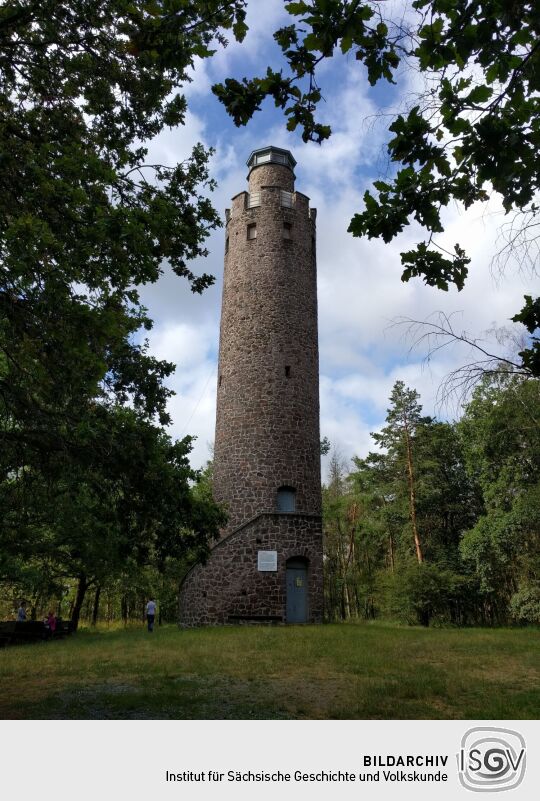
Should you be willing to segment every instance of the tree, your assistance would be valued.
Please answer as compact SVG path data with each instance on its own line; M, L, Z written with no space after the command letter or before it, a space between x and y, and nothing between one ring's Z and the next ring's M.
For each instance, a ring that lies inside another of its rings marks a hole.
M220 221L204 192L213 188L207 168L208 154L199 144L182 164L147 164L147 143L165 128L184 123L187 102L179 90L196 58L211 57L213 43L226 46L225 29L241 40L245 32L243 0L205 2L97 0L69 3L56 0L8 0L0 10L0 184L0 506L0 560L5 576L39 584L41 595L53 592L66 577L77 578L79 590L73 617L77 618L87 589L113 577L130 558L138 564L203 546L221 514L209 500L199 504L189 488L195 477L188 464L189 440L172 444L156 424L169 422L166 404L171 392L162 384L174 365L150 357L139 332L153 325L139 302L137 286L157 280L165 262L198 293L213 282L211 275L195 276L188 264L194 257L206 255L205 239Z
M424 534L424 554L427 560L463 573L463 567L459 552L459 546L464 533L475 524L483 509L483 500L479 485L473 476L467 474L465 450L456 425L434 420L418 428L415 442L417 495L417 510L419 522Z
M329 619L345 619L349 617L350 609L350 599L348 593L346 548L347 550L346 535L343 530L344 523L345 487L346 465L340 455L335 450L330 457L328 481L322 488L323 520L323 538L325 574L325 602L326 614Z
M0 416L2 443L12 450L3 470L11 472L57 448L69 448L71 432L82 422L89 402L130 402L150 419L155 415L165 424L168 392L161 383L174 367L149 357L133 337L139 328L152 326L138 299L137 286L158 279L165 259L198 293L212 282L210 275L195 276L188 267L189 260L206 253L204 241L219 219L201 188L214 186L208 176L206 151L199 145L185 162L175 165L147 164L145 143L165 127L183 124L187 104L179 89L196 57L209 57L212 40L226 44L221 30L233 27L238 39L243 35L244 2L164 3L99 0L89 3L9 1L0 8L0 68L2 72L0 134L2 192L0 198Z
M403 519L400 511L396 511L396 496L395 475L391 461L386 454L370 452L366 458L353 457L354 469L348 477L355 496L362 499L362 525L370 530L372 536L380 540L381 549L386 549L387 555L386 564L392 575L396 568L396 549L403 525Z
M330 480L322 492L327 586L331 610L341 618L356 613L390 616L426 625L434 620L461 625L473 622L500 624L510 620L537 624L540 616L540 382L500 371L482 380L458 423L443 423L421 415L418 393L397 381L393 389L385 427L372 437L382 448L363 459L354 458L354 469L346 476L338 459L331 460Z
M7 512L0 532L1 554L7 561L6 572L0 572L0 579L23 580L36 574L41 584L46 580L49 593L54 596L54 588L73 578L78 583L72 618L76 627L87 591L111 582L125 573L128 565L138 568L151 565L160 573L164 571L167 560L206 555L209 539L216 537L226 518L208 494L198 491L199 474L189 467L190 437L175 443L159 428L143 420L132 410L119 408L112 410L96 406L91 422L92 432L78 436L77 463L73 456L66 465L62 454L52 454L45 473L39 473L36 468L0 485L0 503Z
M409 32L384 16L379 4L354 0L302 0L285 5L293 21L273 34L283 53L286 71L269 68L265 76L239 81L231 78L213 88L237 124L246 124L267 96L288 116L287 129L301 128L303 140L321 142L332 134L330 127L317 121L316 111L323 94L317 79L317 66L340 50L343 55L353 51L357 60L364 65L371 86L383 79L392 82L401 60L406 57L425 77L430 87L406 116L398 115L389 128L393 136L388 145L390 158L398 167L393 179L375 181L376 196L368 191L364 194L365 210L353 216L348 230L354 235L391 241L414 219L426 230L426 240L401 255L404 282L418 275L429 285L446 291L451 283L462 289L470 260L459 243L450 252L437 243L436 236L444 230L440 211L454 200L466 207L487 200L492 193L500 196L505 212L515 218L510 227L509 251L535 268L534 254L538 252L538 191L540 187L540 168L537 155L540 138L540 20L534 0L518 0L510 5L502 0L448 2L444 0L415 0L412 5L418 14L416 23ZM525 306L512 320L524 324L530 335L530 344L520 353L523 369L532 375L540 376L540 299L525 295Z
M418 563L423 563L423 550L417 523L417 509L415 469L413 451L417 430L424 420L421 416L422 407L418 403L418 393L405 387L403 381L396 381L390 396L391 405L387 412L386 425L379 433L372 434L373 438L378 445L388 449L394 464L394 468L398 474L405 473L408 491L408 507L409 519Z
M341 456L334 450L330 458L328 482L323 487L323 536L325 573L326 613L328 618L345 620L358 617L372 618L375 614L375 581L379 560L380 546L367 520L364 506L365 498L350 481L351 477Z
M509 374L505 377L486 377L475 393L459 426L464 446L468 468L482 488L485 512L464 536L461 545L462 557L473 565L479 577L486 618L505 621L511 608L518 619L535 621L540 604L540 385L538 381L523 381ZM522 604L529 606L529 612L523 613Z
M386 426L372 438L381 446L381 451L369 453L365 459L353 458L355 468L348 477L350 506L355 504L359 512L356 527L356 553L364 552L367 561L355 578L370 586L373 612L396 616L427 626L433 617L460 624L475 618L476 590L477 581L472 568L463 563L460 553L460 543L465 531L475 524L482 509L481 497L475 482L467 475L463 450L455 425L439 422L422 415L417 392L406 388L402 382L396 382L392 391ZM372 581L367 582L367 564Z

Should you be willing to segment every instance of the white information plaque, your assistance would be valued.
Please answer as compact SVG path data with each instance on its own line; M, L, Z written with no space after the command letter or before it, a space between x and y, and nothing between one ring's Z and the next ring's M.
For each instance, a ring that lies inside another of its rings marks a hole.
M258 571L277 571L277 551L258 551Z

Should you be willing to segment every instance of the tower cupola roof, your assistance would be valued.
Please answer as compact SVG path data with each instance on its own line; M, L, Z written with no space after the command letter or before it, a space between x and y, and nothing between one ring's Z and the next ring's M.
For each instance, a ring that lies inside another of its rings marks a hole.
M287 167L294 173L294 168L297 162L290 151L288 150L273 146L268 146L252 151L247 161L247 165L249 168L248 176L255 167L272 163Z

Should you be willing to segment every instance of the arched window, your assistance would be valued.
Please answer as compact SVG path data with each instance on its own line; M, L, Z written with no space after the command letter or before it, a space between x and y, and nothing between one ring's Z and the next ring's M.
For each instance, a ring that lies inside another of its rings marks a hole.
M281 512L295 512L296 506L296 491L293 487L283 486L277 490L277 509Z

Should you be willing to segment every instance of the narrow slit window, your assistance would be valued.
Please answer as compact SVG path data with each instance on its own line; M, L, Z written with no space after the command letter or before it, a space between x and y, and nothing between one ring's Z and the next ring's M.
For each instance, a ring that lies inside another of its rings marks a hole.
M229 238L227 235L225 242L225 253L228 253L229 249Z
M221 388L222 382L222 377L220 374L219 379L219 385Z
M247 226L247 239L249 240L253 240L257 238L257 228L256 223L252 223Z
M283 238L288 240L292 239L292 224L287 222L284 222L283 227Z
M288 378L290 378L291 372L291 367L289 366L285 366L285 376Z

